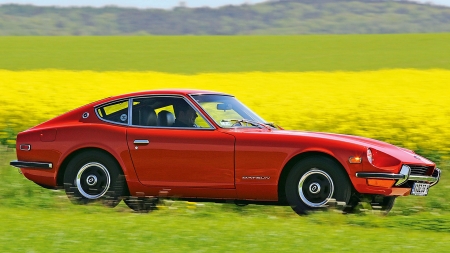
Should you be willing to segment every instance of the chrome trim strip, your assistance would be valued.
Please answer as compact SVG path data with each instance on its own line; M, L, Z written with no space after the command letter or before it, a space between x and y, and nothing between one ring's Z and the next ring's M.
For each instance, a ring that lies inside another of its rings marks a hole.
M407 182L408 178L410 177L411 169L408 165L403 165L400 171L400 174L403 175L404 175L404 177L403 179L399 179L395 184L395 186L399 186Z
M191 93L187 94L190 96L201 95L213 95L226 96L235 97L235 96L230 94L224 93L218 93L220 92L216 93L204 93L198 92L200 93Z
M10 165L19 168L37 168L48 169L52 169L52 163L40 162L33 162L19 161L15 160L10 162Z
M132 124L132 110L133 100L134 99L130 98L128 100L128 120L127 125L131 126Z
M125 98L116 99L118 100L113 100L99 104L98 104L93 107L96 109L102 107L122 101L124 102L129 100L129 97L123 97Z
M31 144L20 144L19 149L22 151L30 151L31 149Z
M211 131L216 129L214 128L209 128L191 127L175 127L169 126L171 127L163 126L145 126L135 125L131 125L131 127L135 128L152 129L164 129L181 130L198 130Z
M358 172L357 174L356 172L356 177L361 178L365 178L384 179L405 179L406 177L406 176L402 174L386 173L380 173L362 172Z
M154 93L150 94L135 95L127 94L122 94L127 96L113 100L101 103L95 105L94 108L102 107L103 105L107 105L111 103L113 103L117 101L123 100L125 101L131 98L133 99L136 98L140 98L152 96L177 96L184 97L185 99L184 93L182 94L177 94L157 93ZM189 93L185 94L188 96L195 95L221 95L235 97L234 95L224 93L216 92L218 93L211 92L213 93L207 92L209 93ZM109 96L101 100L109 99L113 96ZM100 101L95 101L97 102L92 102L95 103ZM158 90L154 90L152 91L156 91Z
M129 107L129 99L120 99L118 100L110 101L106 103L100 105L94 106L94 111L98 119L104 122L110 123L123 126L127 126L129 125L128 123L130 119L130 115L128 115L128 119L127 123L123 123L112 121L106 120L99 115L97 110L101 108L102 107L121 102L125 102L128 101L128 114L130 110Z
M435 168L435 172L434 170L433 174L436 173L437 173L436 177L437 179L436 181L430 184L430 188L431 187L435 185L439 182L441 174L441 170L439 168Z
M440 179L430 176L426 176L414 175L410 175L409 179L407 180L418 181L422 181L435 182L439 180Z
M438 171L438 175L435 177L431 176L411 175L408 176L404 174L386 173L364 172L358 172L356 173L356 177L361 178L382 179L396 179L400 181L404 182L409 181L423 181L431 183L434 185L439 181L441 172L438 168L436 168Z

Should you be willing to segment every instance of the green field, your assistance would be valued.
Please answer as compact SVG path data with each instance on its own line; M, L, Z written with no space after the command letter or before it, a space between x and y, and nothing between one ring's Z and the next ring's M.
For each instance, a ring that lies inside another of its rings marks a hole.
M76 206L70 203L63 192L44 189L27 180L8 164L16 157L13 150L0 146L0 244L0 252L252 252L291 252L295 251L324 252L450 252L450 185L446 172L450 171L450 161L443 159L439 165L444 172L441 182L431 189L428 197L399 197L391 213L385 217L362 206L363 211L359 214L343 215L335 209L300 218L288 207L251 205L239 208L233 204L195 203L166 200L159 210L149 214L135 214L122 203L116 209L109 209L98 205ZM55 69L104 71L155 71L188 74L211 72L240 72L259 71L264 72L335 71L339 70L354 71L400 68L429 69L450 69L450 34L406 35L265 36L169 37L0 37L0 69L17 71L24 70ZM370 92L370 87L361 87L361 92ZM9 93L0 84L0 92Z
M251 205L244 207L238 207L233 204L195 203L179 201L165 200L160 209L148 214L135 214L122 203L118 207L111 209L98 205L80 206L72 205L63 192L46 190L25 179L14 169L6 165L7 161L14 158L14 152L2 150L0 154L0 177L4 183L0 185L0 235L1 252L155 252L267 252L291 252L295 251L318 252L330 251L339 252L447 252L450 238L450 211L448 203L448 180L444 179L439 185L432 189L428 197L412 197L400 198L393 210L387 217L368 211L352 215L342 215L335 209L305 217L299 217L288 207Z
M251 214L241 214L232 210L220 209L209 215L185 210L167 211L146 215L131 214L127 212L119 212L90 207L80 209L60 210L0 209L0 214L5 221L0 229L2 236L0 240L3 252L178 252L323 252L327 251L336 252L448 252L449 234L423 230L411 230L406 226L399 228L373 227L346 224L337 214L321 214L306 218L282 216L268 212L256 216ZM255 208L254 212L261 211Z
M319 35L297 36L164 36L120 37L0 37L0 69L14 70L51 69L110 71L114 70L127 71L152 71L188 74L210 72L227 72L278 71L287 72L310 71L335 71L339 70L352 71L403 68L428 69L436 68L443 69L450 69L450 34L408 34L402 35L395 34L391 35Z

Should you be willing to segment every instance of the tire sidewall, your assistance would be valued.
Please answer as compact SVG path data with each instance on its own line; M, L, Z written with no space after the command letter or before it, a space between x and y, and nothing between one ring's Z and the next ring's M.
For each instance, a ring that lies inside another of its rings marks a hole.
M390 212L394 205L396 200L397 196L375 196L372 198L372 202L370 204L373 210L377 210L381 212L382 214L386 215ZM378 200L377 203L373 203L375 202L375 198L379 199Z
M341 165L335 161L327 157L310 157L300 161L293 167L288 176L285 187L286 197L289 204L295 212L301 215L305 215L310 211L322 209L324 207L312 207L303 202L300 197L298 187L301 177L306 173L314 169L320 170L328 174L333 182L334 188L333 194L331 198L336 200L338 202L343 202L348 203L351 195L351 186L347 175Z
M123 175L121 168L111 156L103 152L94 150L95 151L86 151L75 156L69 163L64 175L64 187L67 195L72 202L78 204L85 204L99 200L103 201L105 205L112 206L116 206L120 201L120 197L123 196L123 187L118 187L117 184L121 175ZM91 162L95 162L104 166L108 171L110 178L110 185L103 195L96 199L89 199L82 195L78 189L75 181L78 173L83 166Z

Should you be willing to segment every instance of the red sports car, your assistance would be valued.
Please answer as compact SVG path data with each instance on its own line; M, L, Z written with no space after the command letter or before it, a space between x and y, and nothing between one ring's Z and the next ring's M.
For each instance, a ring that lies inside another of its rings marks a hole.
M346 212L352 212L360 201L366 201L386 212L391 209L397 196L413 195L426 196L430 187L438 183L441 173L434 163L409 150L371 139L338 134L297 131L288 131L265 121L231 95L216 92L197 90L155 90L110 97L78 108L18 134L17 139L17 159L9 164L19 168L26 178L46 188L64 188L72 202L81 204L101 200L114 207L123 199L128 206L137 211L147 211L154 208L154 202L160 197L217 201L234 201L238 204L254 203L290 205L299 215L328 206L332 203L344 203Z

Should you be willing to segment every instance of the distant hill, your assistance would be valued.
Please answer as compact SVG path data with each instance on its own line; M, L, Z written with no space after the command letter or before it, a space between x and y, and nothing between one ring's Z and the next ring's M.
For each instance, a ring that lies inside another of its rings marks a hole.
M121 8L112 6L100 8L80 7L63 8L59 7L40 7L29 5L0 5L0 35L145 35L149 34L158 35L214 35L257 34L369 34L400 33L427 33L450 32L450 8L406 1L378 0L274 0L258 4L246 4L238 6L226 6L218 8L195 8L177 7L170 10Z

